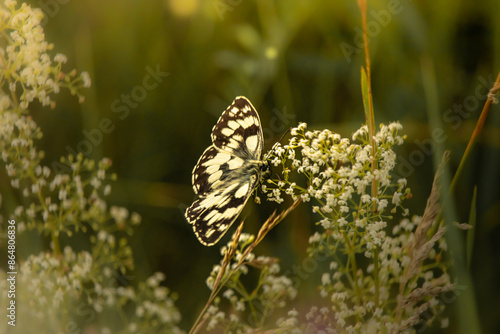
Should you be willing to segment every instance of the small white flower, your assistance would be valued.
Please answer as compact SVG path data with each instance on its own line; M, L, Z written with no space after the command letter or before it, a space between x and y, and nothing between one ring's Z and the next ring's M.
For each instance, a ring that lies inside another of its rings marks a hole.
M85 88L89 88L91 86L91 82L90 75L89 76L88 72L82 72L81 75L82 81L83 79L84 86Z
M123 207L112 206L110 209L110 215L115 219L117 223L120 222L121 222L128 218L129 213L127 209Z
M131 219L130 217L131 222L133 225L137 225L141 223L142 218L138 213L134 212L131 215Z
M90 182L91 185L96 189L100 188L101 182L98 178L94 177Z
M62 63L66 63L67 61L67 57L64 55L59 53L54 57L54 61L57 62Z
M379 212L383 212L383 211L388 204L388 201L385 199L383 199L379 201L377 207L377 211Z
M20 184L19 179L15 178L17 179L12 179L11 182L11 186L14 188L18 189L20 186Z
M224 297L228 299L228 300L232 298L231 297L234 295L234 291L231 289L226 289L228 290L224 291L223 296Z
M145 312L145 311L144 307L140 306L139 305L136 309L136 314L138 318L139 316L139 318L143 316Z
M104 195L107 196L111 193L111 184L110 186L109 184L105 186L103 192Z
M235 305L235 310L241 312L245 311L245 304L242 300L238 300Z
M328 273L323 273L321 281L322 281L322 285L326 285L331 284L330 274Z
M395 192L394 192L392 200L392 204L397 205L399 205L401 203L401 199L402 193L401 193L397 191Z
M309 238L309 244L315 243L316 242L320 242L321 240L321 234L320 234L317 232L316 232L311 236Z

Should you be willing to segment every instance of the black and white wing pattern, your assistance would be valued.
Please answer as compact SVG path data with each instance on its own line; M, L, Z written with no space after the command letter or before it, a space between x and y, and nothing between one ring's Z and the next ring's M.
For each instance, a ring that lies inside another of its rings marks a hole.
M192 173L192 182L194 191L199 197L186 211L185 216L188 222L193 225L194 232L201 243L210 247L219 241L239 215L260 179L261 171L266 164L261 158L264 143L262 129L258 113L247 98L240 96L225 110L212 130L212 143L201 156Z

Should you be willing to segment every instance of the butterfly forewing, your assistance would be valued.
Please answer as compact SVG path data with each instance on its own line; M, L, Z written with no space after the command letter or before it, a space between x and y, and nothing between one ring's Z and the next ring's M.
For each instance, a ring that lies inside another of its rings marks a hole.
M259 116L252 104L244 97L237 97L229 107L225 110L212 130L212 140L214 146L223 150L231 152L235 155L247 159L260 160L260 156L263 148L263 136Z
M258 114L249 101L243 97L237 97L229 107L225 110L212 130L212 145L205 150L193 170L192 182L194 191L200 197L187 210L185 215L189 223L193 224L193 230L201 243L208 246L215 244L224 234L239 215L259 180L263 145L262 130Z

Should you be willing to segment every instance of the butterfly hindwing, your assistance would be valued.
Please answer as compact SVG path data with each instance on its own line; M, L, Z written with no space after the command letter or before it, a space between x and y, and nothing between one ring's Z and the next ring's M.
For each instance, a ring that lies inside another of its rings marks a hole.
M199 197L186 211L185 216L189 223L193 225L194 232L201 243L208 246L215 244L225 233L241 212L257 183L260 177L261 159L263 144L262 130L259 117L255 109L245 97L237 97L229 107L225 110L212 130L212 145L207 148L194 168L192 178L193 188Z
M220 186L222 182L226 179L228 170L233 169L242 165L244 161L240 158L234 157L228 152L220 150L213 146L209 146L205 151L194 168L192 174L192 181L194 192L200 196L204 196Z
M236 219L244 207L253 190L255 184L256 176L254 176L246 182L238 183L232 183L226 188L219 189L211 193L207 197L196 200L190 208L186 212L186 216L189 222L194 221L193 228L196 235L200 242L208 246L215 244L225 233Z

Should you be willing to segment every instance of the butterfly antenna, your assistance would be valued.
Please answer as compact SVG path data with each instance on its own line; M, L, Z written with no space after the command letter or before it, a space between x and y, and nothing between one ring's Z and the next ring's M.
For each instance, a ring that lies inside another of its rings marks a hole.
M269 156L281 142L286 135L291 131L292 127L290 127L280 138L272 147L271 149L265 157L265 159L266 161Z

